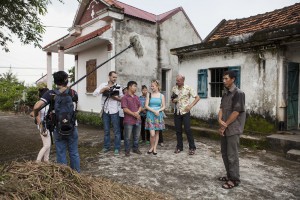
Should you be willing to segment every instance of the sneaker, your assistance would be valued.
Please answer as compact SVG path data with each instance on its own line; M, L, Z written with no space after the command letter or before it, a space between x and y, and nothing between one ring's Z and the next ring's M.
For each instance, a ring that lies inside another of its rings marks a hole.
M158 144L162 147L164 147L164 143L160 143Z
M150 141L146 141L146 144L149 145L150 143Z
M114 154L115 156L119 156L119 150L117 149L115 149Z
M141 144L145 143L145 140L140 140L139 143Z
M122 145L124 142L124 140L121 140Z
M104 148L102 149L102 153L108 153L106 152L110 151L110 149Z
M126 151L125 154L126 157L129 157L130 155L130 151Z
M139 149L135 149L134 151L133 149L133 153L140 154L142 154Z

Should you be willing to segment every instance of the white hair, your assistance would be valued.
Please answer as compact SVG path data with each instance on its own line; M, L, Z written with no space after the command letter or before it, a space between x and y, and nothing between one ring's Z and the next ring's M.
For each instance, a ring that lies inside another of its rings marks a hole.
M185 79L185 76L180 74L179 74L175 77L178 78L182 78L184 82Z

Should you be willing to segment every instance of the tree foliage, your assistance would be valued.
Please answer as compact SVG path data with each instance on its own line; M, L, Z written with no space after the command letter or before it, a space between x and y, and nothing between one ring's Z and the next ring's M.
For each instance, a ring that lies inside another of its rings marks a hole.
M25 89L24 82L19 82L15 75L10 71L7 72L0 75L0 110L12 110L13 106L14 106L14 102L20 100L22 97L24 89Z
M41 48L40 42L42 41L42 34L46 31L39 17L47 14L47 5L51 4L51 0L1 0L0 7L0 45L4 51L9 52L8 42L13 42L11 34L15 34L20 40L24 44L32 44L36 47ZM59 0L57 1L63 2L63 0Z
M75 82L75 66L72 67L72 68L68 70L70 81L71 83Z
M20 82L17 78L15 74L13 74L10 69L7 73L0 74L0 110L4 110L5 111L9 110L13 110L15 101L16 102L22 102L32 108L37 101L38 99L38 87L32 86L28 87L24 86L24 82Z

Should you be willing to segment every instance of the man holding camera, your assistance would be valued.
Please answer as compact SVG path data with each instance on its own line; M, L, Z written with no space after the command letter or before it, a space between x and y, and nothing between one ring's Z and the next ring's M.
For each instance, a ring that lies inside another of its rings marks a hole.
M115 71L111 71L110 73L109 71L109 81L101 84L100 85L93 93L94 97L100 94L102 94L101 104L102 108L102 116L104 127L104 147L102 150L103 153L110 151L110 125L112 122L114 134L114 153L115 155L119 155L120 147L120 122L119 117L118 104L121 100L121 98L123 95L122 90L120 85L116 84L117 77L117 73Z
M173 87L172 92L173 92L171 97L172 101L175 105L174 116L174 122L176 130L177 141L177 145L174 153L179 153L184 150L183 149L182 127L182 123L184 125L184 129L186 133L189 144L189 155L194 155L195 153L196 147L194 141L194 140L190 127L190 111L193 106L200 100L200 98L195 92L192 88L184 84L185 78L183 75L177 75L176 78L176 86ZM190 97L194 98L194 102L190 103Z

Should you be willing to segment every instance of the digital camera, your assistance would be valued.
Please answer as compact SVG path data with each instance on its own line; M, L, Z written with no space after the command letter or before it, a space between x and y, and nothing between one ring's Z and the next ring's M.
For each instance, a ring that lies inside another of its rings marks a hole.
M109 97L112 96L118 96L119 95L119 91L120 87L119 85L114 85L110 87L110 89L105 91L104 93L103 91L103 96Z
M171 96L171 100L173 100L179 96L173 92Z

